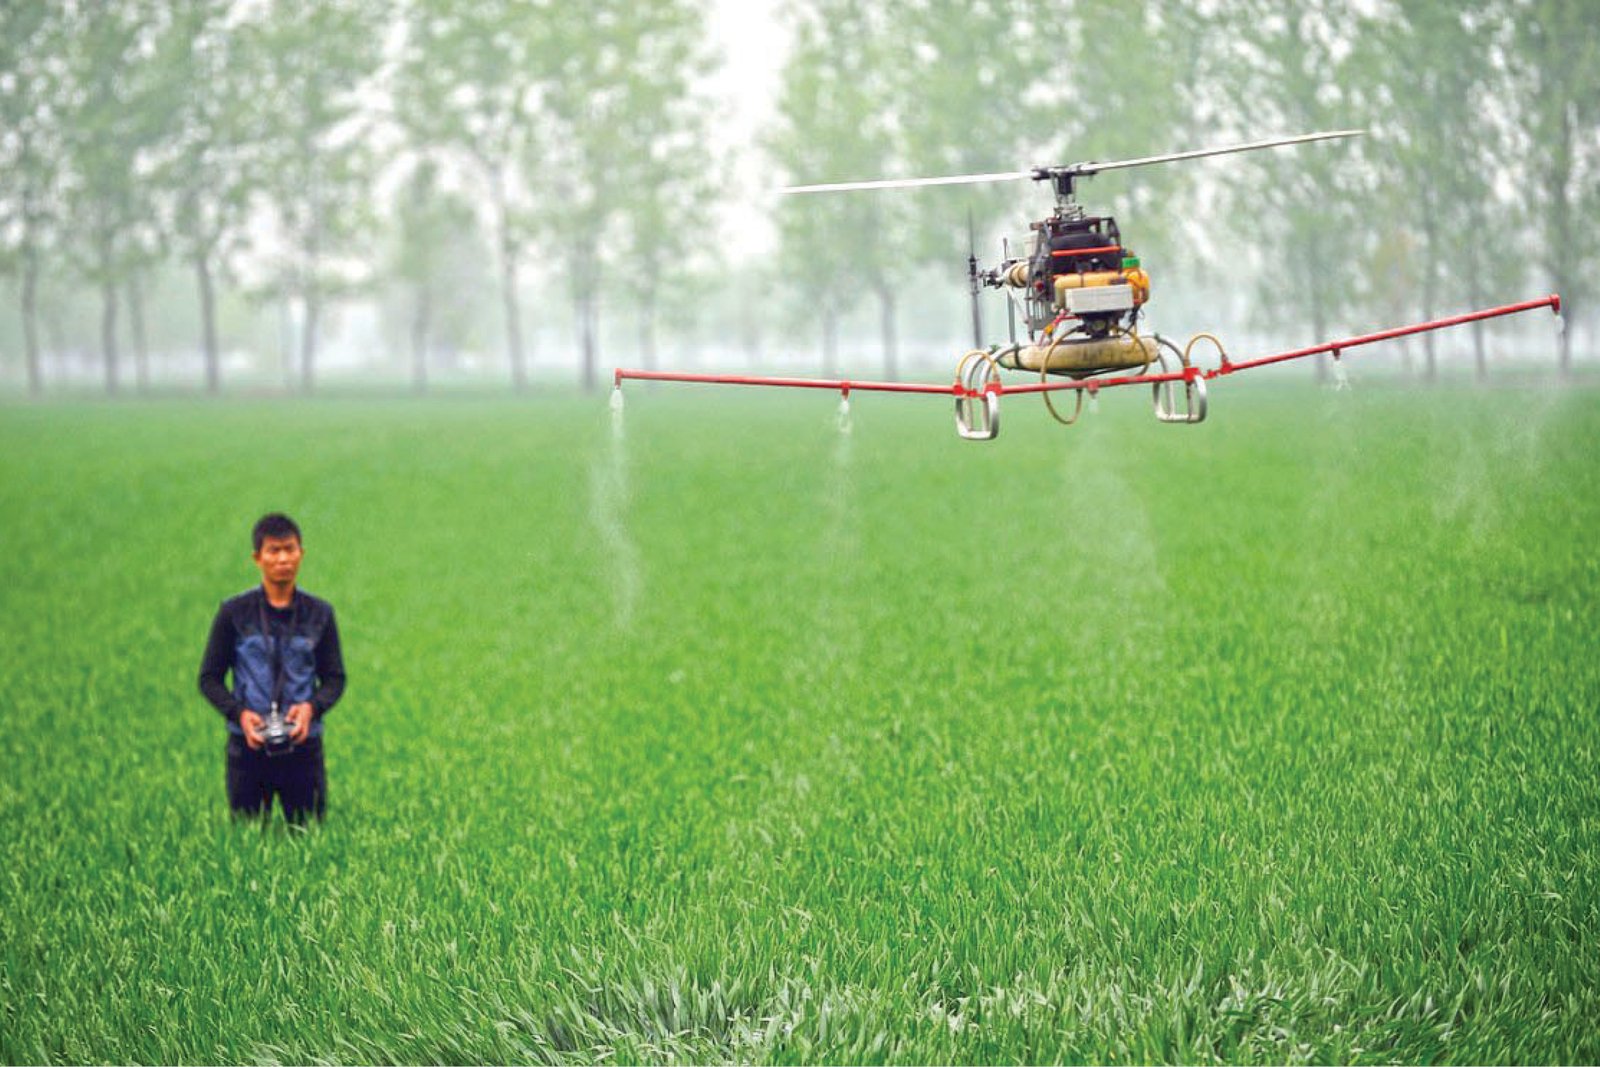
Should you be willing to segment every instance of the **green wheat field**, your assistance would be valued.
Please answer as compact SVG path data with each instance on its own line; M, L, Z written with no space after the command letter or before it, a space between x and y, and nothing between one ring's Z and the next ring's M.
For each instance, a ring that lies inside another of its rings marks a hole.
M0 406L0 1057L6 1061L319 1062L1596 1062L1600 1053L1600 389L1544 386L1319 389L1307 375L1218 385L1204 426L1158 426L1145 393L1110 393L1071 431L1051 424L1036 397L1008 399L997 443L959 443L945 400L857 395L848 436L828 395L630 387L619 437L602 397L165 401ZM351 682L328 721L329 821L304 833L231 822L223 798L223 724L195 690L198 662L217 601L250 585L249 525L279 508L306 530L302 586L336 604Z

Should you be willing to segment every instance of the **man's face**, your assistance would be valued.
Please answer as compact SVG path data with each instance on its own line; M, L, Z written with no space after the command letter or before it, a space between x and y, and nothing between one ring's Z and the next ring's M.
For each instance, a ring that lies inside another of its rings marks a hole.
M274 584L294 583L304 553L298 537L265 537L260 548L254 553L253 558L261 572L264 581Z

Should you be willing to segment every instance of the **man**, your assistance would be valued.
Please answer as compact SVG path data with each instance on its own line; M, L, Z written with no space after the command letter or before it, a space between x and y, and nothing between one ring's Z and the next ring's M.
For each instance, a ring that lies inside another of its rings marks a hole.
M299 527L284 513L264 515L253 528L254 561L261 574L261 585L222 602L213 622L199 675L199 689L227 721L227 793L233 814L246 817L267 815L276 795L290 824L303 824L309 815L322 819L326 803L326 781L322 743L323 717L341 697L346 679L333 609L328 603L295 587L304 552ZM288 744L269 744L268 719L281 712L289 728ZM234 680L231 691L223 682L230 669Z

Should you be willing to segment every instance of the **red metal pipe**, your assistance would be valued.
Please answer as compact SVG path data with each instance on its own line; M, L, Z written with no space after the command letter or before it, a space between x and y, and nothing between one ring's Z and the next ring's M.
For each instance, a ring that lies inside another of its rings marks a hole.
M698 383L805 388L838 391L847 396L852 391L980 397L989 391L1003 395L1087 389L1093 392L1102 388L1217 378L1238 371L1318 354L1336 352L1376 342L1545 307L1560 313L1560 295L1552 294L1543 298L1462 314L1419 324L1394 328L1242 362L1226 362L1216 369L1187 368L1181 371L1118 377L1042 382L1006 386L995 381L978 390L969 390L958 382L947 385L936 384L689 373L618 369L614 372L614 383L618 388L625 379Z
M1400 327L1308 347L1258 359L1236 363L1225 363L1219 368L1206 372L1206 378L1214 378L1241 370L1267 365L1312 355L1339 351L1375 342L1549 306L1557 314L1560 309L1560 295L1552 294L1547 297L1480 311L1471 312L1410 326Z
M934 394L947 396L960 395L963 391L959 385L938 385L930 383L913 383L843 380L682 373L619 369L615 373L615 382L618 386L625 379L648 380L714 384L748 385L822 389L844 392L863 391Z
M1054 258L1064 258L1089 255L1106 254L1123 251L1123 247L1118 245L1076 249L1065 249L1053 250L1050 255Z

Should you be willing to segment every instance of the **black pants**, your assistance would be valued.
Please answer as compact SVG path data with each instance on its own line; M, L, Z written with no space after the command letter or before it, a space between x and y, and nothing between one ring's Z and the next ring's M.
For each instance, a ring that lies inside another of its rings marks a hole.
M322 820L325 813L327 786L321 738L311 738L287 753L270 757L262 750L249 748L243 738L230 736L227 747L227 790L230 807L236 816L253 817L268 815L275 795L288 822L302 825L310 815Z

